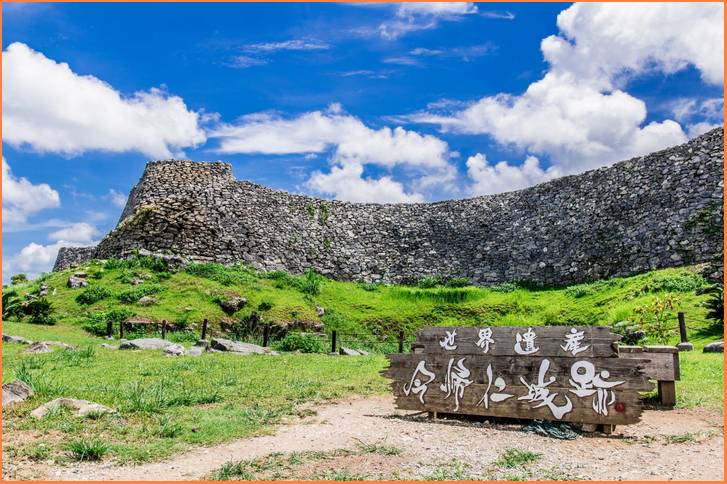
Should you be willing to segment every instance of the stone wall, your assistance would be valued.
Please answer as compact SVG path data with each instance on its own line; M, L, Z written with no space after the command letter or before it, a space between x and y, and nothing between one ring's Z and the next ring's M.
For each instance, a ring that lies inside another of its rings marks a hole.
M679 146L574 176L565 177L522 190L490 196L425 204L366 204L330 201L286 193L244 181L235 181L229 164L169 160L149 162L140 181L132 191L118 226L99 243L94 257L126 256L138 248L178 254L198 261L245 262L266 270L282 269L298 274L310 268L336 279L397 282L411 282L426 276L465 277L480 285L519 281L550 285L573 283L710 260L722 251L724 134L721 127Z
M53 271L60 271L68 268L77 266L90 259L94 258L96 253L96 247L60 247L53 269Z

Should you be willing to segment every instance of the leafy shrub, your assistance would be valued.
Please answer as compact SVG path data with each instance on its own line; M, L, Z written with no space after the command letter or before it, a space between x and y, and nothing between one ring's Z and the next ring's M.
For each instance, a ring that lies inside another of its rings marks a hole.
M299 351L303 353L321 353L325 352L324 346L319 339L312 336L299 333L289 333L275 345L275 349L282 351Z
M134 289L132 289L122 292L117 295L117 299L121 302L125 304L132 304L137 302L141 298L145 296L158 293L162 291L164 287L154 284L149 284L147 285L142 285Z
M105 336L107 328L107 321L112 321L112 331L117 334L120 323L133 316L133 312L125 308L123 309L114 309L109 311L92 313L86 317L82 324L82 328L86 331L97 336Z
M446 286L448 287L455 288L466 287L471 285L470 281L468 278L462 277L454 277L456 278L451 278L446 281Z
M515 291L521 287L518 284L513 282L505 282L500 284L489 287L489 290L496 292L503 293L510 293Z
M421 289L427 289L436 287L442 283L441 279L437 277L431 277L427 276L420 279L417 284L417 287Z
M125 259L109 258L104 264L104 269L109 270L121 269L144 268L156 272L168 272L170 268L168 262L162 258L149 255L145 256L140 255L137 253Z
M191 343L195 342L199 340L200 334L192 331L186 330L181 331L173 331L167 333L167 339L172 342L177 343Z
M370 292L374 292L379 290L380 285L376 283L372 283L358 282L357 287L366 291Z
M655 276L645 287L643 292L656 292L660 291L677 292L689 292L694 291L706 285L706 280L700 275L696 273L685 273L681 274L668 274Z
M81 293L77 295L75 299L78 304L85 305L90 305L102 300L112 295L111 291L103 287L98 286L94 286L86 289Z
M307 270L303 277L297 279L296 284L297 289L306 294L312 295L316 295L320 294L321 287L323 282L324 278L312 270Z
M662 298L657 297L650 305L636 307L633 311L637 314L636 323L647 332L645 333L661 344L667 344L676 331L675 317L669 312L674 309L675 302L674 297L670 294Z
M567 287L564 291L565 295L576 298L579 298L593 294L596 292L596 287L592 284L579 284Z
M55 320L52 316L53 305L46 297L40 297L31 300L25 305L24 312L29 315L29 322L33 324L50 325L55 325Z
M27 282L27 275L23 273L19 273L19 274L12 275L10 279L12 285L18 284L22 283Z
M614 323L611 325L613 332L622 336L620 343L626 345L638 345L639 343L646 335L645 331L642 330L637 323L629 320L623 320Z
M255 277L254 271L249 268L239 264L231 266L227 266L217 263L201 263L199 264L191 264L186 268L186 272L190 274L216 281L221 284L227 286L254 281Z
M453 304L460 303L473 298L477 296L477 292L463 288L440 288L428 290L410 289L394 287L391 291L392 297L413 301L427 300L443 304Z
M2 319L7 320L10 318L21 318L23 315L23 311L22 300L18 297L16 292L12 290L3 291L2 298Z
M75 460L84 461L95 461L99 460L109 452L109 445L98 439L88 440L83 439L71 442L67 445L71 455Z
M702 294L708 294L709 296L708 300L704 303L708 310L706 317L714 322L715 324L723 326L724 324L724 289L722 285L718 284L714 284L699 292Z
M258 311L262 311L260 312L267 311L271 309L272 309L273 305L270 301L264 300L258 305Z

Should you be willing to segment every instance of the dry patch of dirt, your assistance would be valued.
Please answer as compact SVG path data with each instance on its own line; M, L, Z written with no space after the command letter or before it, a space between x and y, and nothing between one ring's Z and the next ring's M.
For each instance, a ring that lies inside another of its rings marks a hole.
M258 459L266 461L272 453L283 465L244 467L257 476L291 479L334 479L339 478L396 479L499 479L688 480L724 480L724 458L723 421L720 412L701 409L664 411L646 410L639 424L620 427L610 436L596 434L566 441L524 433L516 424L491 424L485 421L430 420L423 416L395 410L392 397L372 397L346 400L317 408L317 414L279 427L276 433L207 448L197 448L162 462L139 465L116 465L111 462L75 464L67 467L34 467L35 478L70 480L194 480L212 476L227 464ZM25 463L12 463L4 459L4 470L9 464L15 471L5 478L24 476ZM532 453L536 455L525 459L503 459L511 448L516 455ZM389 452L376 450L378 446L397 450Z

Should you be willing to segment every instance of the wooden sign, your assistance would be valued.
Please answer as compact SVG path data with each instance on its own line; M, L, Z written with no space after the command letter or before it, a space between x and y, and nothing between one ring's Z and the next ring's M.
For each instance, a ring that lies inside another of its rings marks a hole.
M619 358L617 343L621 337L606 327L430 327L417 332L413 354L389 354L390 367L381 373L391 379L397 407L402 409L444 413L507 417L613 425L620 425L639 422L642 409L639 392L649 391L653 387L644 371L649 359Z

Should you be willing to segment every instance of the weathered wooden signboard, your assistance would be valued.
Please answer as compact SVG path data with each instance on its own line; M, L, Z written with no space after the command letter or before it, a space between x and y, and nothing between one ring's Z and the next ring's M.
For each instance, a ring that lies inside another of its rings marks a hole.
M642 411L639 393L653 388L643 370L649 359L619 358L617 342L621 337L606 327L430 327L417 332L413 353L388 355L390 366L381 373L391 379L397 406L402 409L455 414L493 416L612 425L620 425L638 422Z

